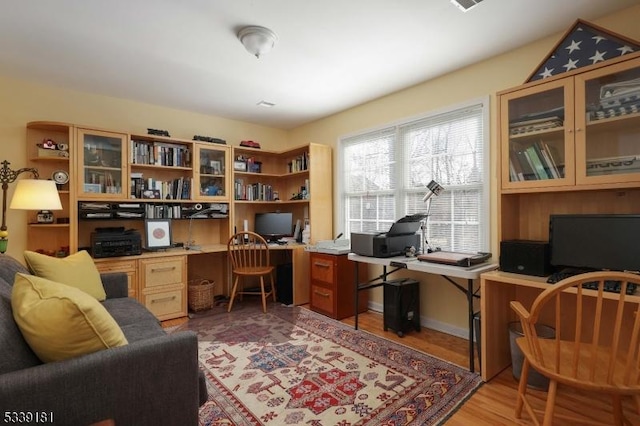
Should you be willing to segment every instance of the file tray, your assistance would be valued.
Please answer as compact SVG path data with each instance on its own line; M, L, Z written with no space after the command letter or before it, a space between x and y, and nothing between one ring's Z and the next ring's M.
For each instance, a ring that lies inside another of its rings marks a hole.
M351 252L350 239L339 239L337 240L328 240L318 241L315 246L309 247L309 251L313 251L321 253L338 255L341 254L346 254Z
M417 256L418 260L428 262L444 264L456 266L468 267L473 266L486 261L491 258L491 253L480 252L476 253L467 253L443 251L434 251L434 252L423 254Z

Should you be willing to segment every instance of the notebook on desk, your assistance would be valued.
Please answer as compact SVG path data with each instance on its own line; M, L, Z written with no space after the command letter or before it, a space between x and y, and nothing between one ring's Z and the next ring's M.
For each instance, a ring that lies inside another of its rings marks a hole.
M418 260L428 262L444 264L456 266L469 267L486 261L491 258L491 253L480 252L478 253L466 253L443 251L433 251L435 252L417 255Z

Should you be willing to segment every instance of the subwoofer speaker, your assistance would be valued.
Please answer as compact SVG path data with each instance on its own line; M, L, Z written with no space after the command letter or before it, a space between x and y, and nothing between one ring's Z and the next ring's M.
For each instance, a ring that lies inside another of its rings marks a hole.
M542 241L520 240L507 240L501 242L500 249L500 268L502 271L535 276L549 276L552 272L552 268L550 262L550 248L549 243Z

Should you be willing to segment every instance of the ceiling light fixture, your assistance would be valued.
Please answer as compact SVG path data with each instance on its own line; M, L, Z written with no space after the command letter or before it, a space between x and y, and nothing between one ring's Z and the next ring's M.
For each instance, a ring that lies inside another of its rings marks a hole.
M275 105L275 103L270 102L262 100L255 105L264 107L269 108L276 106Z
M267 28L259 26L248 26L239 30L237 37L245 47L247 51L258 58L262 55L271 51L278 39L277 35L271 30Z

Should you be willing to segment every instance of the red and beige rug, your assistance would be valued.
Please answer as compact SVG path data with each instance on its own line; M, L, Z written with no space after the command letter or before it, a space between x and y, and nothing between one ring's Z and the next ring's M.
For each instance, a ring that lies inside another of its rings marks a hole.
M200 410L200 425L303 425L322 426L381 425L431 425L443 423L481 384L480 377L462 368L362 331L302 308L271 305L265 315L258 306L245 305L237 310L189 321L178 330L189 329L198 332L200 362L208 381L210 399Z

